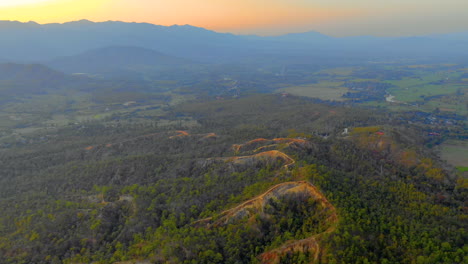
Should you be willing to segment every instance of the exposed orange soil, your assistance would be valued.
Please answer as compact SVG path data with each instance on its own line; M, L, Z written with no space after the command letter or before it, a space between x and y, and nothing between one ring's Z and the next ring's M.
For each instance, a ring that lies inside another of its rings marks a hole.
M277 249L263 253L260 256L261 263L268 264L273 264L280 263L280 258L285 255L289 253L300 252L314 252L314 262L316 262L320 255L320 247L316 239L313 237L293 242L289 244L288 243Z
M261 138L257 138L259 139L255 139L248 142L245 144L252 144L260 142L268 141L267 139Z
M90 150L94 149L94 146L89 146L84 149L86 150Z
M299 143L303 144L307 143L307 141L303 139L291 138L276 138L272 140L277 142L284 143Z
M324 221L330 224L328 229L321 233L308 238L296 241L289 241L280 247L276 249L264 253L259 256L262 263L269 264L278 263L280 262L280 258L288 253L299 252L314 252L314 262L318 261L321 251L320 246L318 242L320 238L326 234L331 233L336 229L336 225L338 221L338 218L335 207L326 199L324 195L319 192L314 186L307 182L299 181L299 186L290 190L290 192L309 192L313 197L319 201L324 210L327 210L330 215Z
M268 140L263 138L259 138L247 142L243 144L236 144L232 146L235 152L239 152L241 148L243 148L262 142L266 142L270 140Z
M186 131L184 131L178 130L180 131L176 131L177 135L171 136L168 138L172 139L182 137L192 136L199 137L203 139L213 138L217 138L218 136L218 135L214 133L200 134L191 134Z
M278 147L278 144L271 144L269 145L263 146L258 148L254 150L253 151L253 152L257 152L264 151L267 149L271 148L275 148Z
M214 138L219 137L214 133L210 133L203 135L203 138Z
M314 259L313 263L317 262L321 256L322 250L319 243L320 239L326 234L332 233L336 230L336 226L338 218L335 210L331 217L326 218L329 224L330 222L330 227L324 232L305 239L300 240L296 241L288 241L282 246L278 248L264 253L259 256L261 263L268 264L275 264L280 263L281 257L289 253L300 252L314 252Z
M191 135L189 133L185 131L180 130L175 132L179 134L174 136L168 137L171 139L179 137L183 137Z
M243 146L239 144L234 144L232 147L234 151L235 153L236 151L236 153L240 151L240 148Z
M321 233L308 238L296 241L288 241L280 247L261 254L259 257L262 263L279 263L282 256L295 252L312 252L314 257L314 262L318 261L322 251L318 242L322 236L335 230L338 219L336 209L328 201L314 186L307 182L302 181L296 182L288 182L276 185L264 193L233 208L222 212L216 219L208 218L197 221L193 225L208 227L216 227L226 225L232 221L246 217L251 218L255 213L262 212L266 204L270 199L290 193L295 193L304 192L308 193L322 205L323 211L329 216L324 220L329 225L328 229ZM309 142L303 139L285 138L277 138L270 140L262 138L249 141L244 144L238 144L231 146L236 153L243 151L253 151L254 152L265 151L254 155L225 158L220 158L226 162L241 163L250 161L253 159L280 159L285 163L284 167L288 167L295 164L295 160L284 153L277 150L263 151L269 148L274 148L285 144L289 146L293 144L298 144L303 145Z

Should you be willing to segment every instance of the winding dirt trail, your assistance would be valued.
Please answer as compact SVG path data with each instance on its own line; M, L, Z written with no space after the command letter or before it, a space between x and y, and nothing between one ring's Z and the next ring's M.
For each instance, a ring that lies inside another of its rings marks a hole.
M319 259L322 252L319 242L322 237L335 231L337 226L338 218L336 213L336 209L328 202L334 212L325 220L330 223L330 227L323 232L308 238L296 241L289 241L280 247L269 251L262 254L258 257L261 259L261 263L268 264L273 264L280 263L280 257L286 255L287 253L300 252L305 252L309 251L314 253L314 261L311 263L316 263Z
M261 254L259 257L262 263L269 264L279 263L281 257L288 253L299 252L313 252L314 256L314 264L320 258L321 250L319 240L325 235L335 231L338 218L335 208L317 188L308 182L304 181L298 181L294 182L287 182L275 185L264 193L245 202L231 209L221 212L219 218L213 221L212 217L199 220L193 223L195 226L217 227L227 225L231 221L249 215L249 209L262 212L269 199L290 193L306 192L319 202L323 208L322 213L326 213L329 215L325 220L329 226L324 232L317 234L305 239L293 241L288 241L280 247Z
M250 217L257 213L262 212L270 199L277 198L284 195L294 193L307 193L315 200L320 203L322 210L316 213L323 214L327 229L322 232L305 239L288 241L279 247L261 254L257 257L263 264L273 264L280 263L281 257L289 253L300 252L309 252L313 254L313 259L312 263L317 263L319 260L323 251L320 246L319 242L327 234L334 232L338 223L338 217L336 209L316 187L307 181L293 181L278 184L272 187L262 194L246 201L230 209L221 212L215 218L211 217L199 220L192 224L196 226L208 228L224 226L235 220ZM305 146L309 143L303 139L280 138L270 139L258 138L243 144L236 144L231 147L235 153L247 151L251 153L261 152L256 154L245 156L238 156L227 158L217 158L226 162L241 163L248 162L254 159L281 159L284 163L284 168L288 169L297 162L285 153L278 150L263 151L269 148L273 148L286 145L288 147L294 144Z

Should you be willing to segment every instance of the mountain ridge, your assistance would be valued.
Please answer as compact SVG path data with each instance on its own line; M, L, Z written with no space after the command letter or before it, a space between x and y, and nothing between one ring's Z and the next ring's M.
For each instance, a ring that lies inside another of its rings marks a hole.
M343 37L337 38L312 31L301 33L294 33L278 36L263 37L259 36L236 35L229 33L221 33L198 27L183 25L162 26L146 23L130 23L118 21L94 22L87 20L81 20L64 23L40 24L34 22L0 21L0 33L4 36L4 40L0 43L0 57L16 62L38 62L49 61L59 57L70 56L83 53L89 50L110 46L132 46L150 49L169 55L197 61L221 63L230 62L238 62L254 56L259 56L265 58L284 55L324 57L347 57L351 56L362 61L372 58L381 58L407 56L420 58L433 57L444 59L451 58L468 57L468 51L464 48L468 43L468 33L464 32L445 34L411 37L383 37L363 36Z
M6 24L29 26L64 26L77 25L81 26L85 25L108 24L120 24L143 25L159 28L188 28L211 32L218 34L237 36L248 37L273 38L289 36L306 35L314 35L323 37L343 39L350 38L359 38L361 37L366 38L370 37L375 38L400 38L402 39L416 37L435 37L458 36L464 36L468 37L468 30L463 30L444 33L425 34L406 36L386 36L364 35L354 35L350 36L336 37L314 30L310 30L299 32L294 32L276 35L263 36L255 34L237 34L226 32L220 32L213 30L188 24L175 24L167 26L144 22L127 22L116 20L110 20L97 22L86 19L81 19L79 20L69 21L61 23L46 23L42 24L35 21L22 22L15 20L0 20L0 26L4 26Z

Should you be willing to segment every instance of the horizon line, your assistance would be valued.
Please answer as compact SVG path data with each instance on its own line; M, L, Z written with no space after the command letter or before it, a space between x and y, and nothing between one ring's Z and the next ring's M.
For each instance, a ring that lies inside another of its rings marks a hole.
M281 34L273 35L249 34L241 34L230 32L226 32L218 31L204 27L196 26L189 24L180 24L164 25L156 24L149 22L142 22L115 20L94 21L84 18L82 19L63 22L40 23L33 20L26 21L12 20L0 20L0 22L15 22L23 24L33 23L41 26L58 24L63 25L70 23L74 23L84 21L89 22L94 24L114 22L130 24L145 24L154 26L165 27L173 27L180 26L178 27L188 26L209 31L220 34L227 34L237 36L269 37L277 37L295 34L317 33L327 37L336 38L366 37L387 38L401 38L420 37L424 37L438 35L446 35L460 33L468 33L468 29L463 30L440 33L436 32L428 34L413 35L399 36L386 36L366 35L338 36L332 36L312 29L307 31L291 32Z

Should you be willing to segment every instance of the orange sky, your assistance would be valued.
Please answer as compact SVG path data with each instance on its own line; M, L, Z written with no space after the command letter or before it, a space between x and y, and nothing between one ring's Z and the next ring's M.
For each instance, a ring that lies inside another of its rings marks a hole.
M317 30L327 34L336 35L371 34L378 35L418 34L435 29L437 31L467 29L468 21L468 0L414 0L410 1L394 0L387 4L377 3L389 1L355 0L201 0L0 0L0 20L34 21L41 23L64 22L83 19L98 21L117 20L129 22L145 22L162 25L188 24L218 31L248 34L272 35L293 32Z

